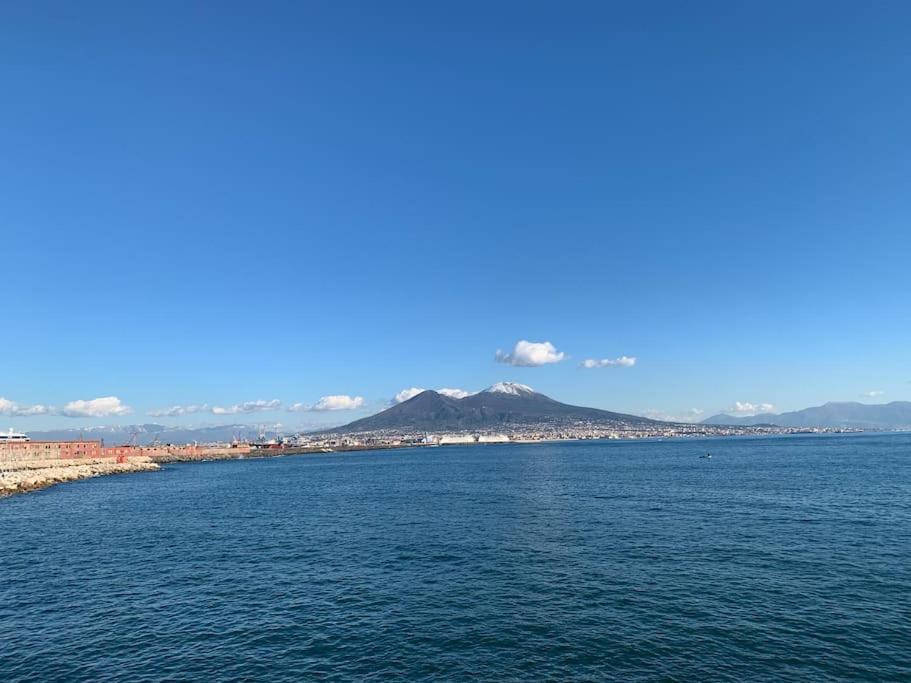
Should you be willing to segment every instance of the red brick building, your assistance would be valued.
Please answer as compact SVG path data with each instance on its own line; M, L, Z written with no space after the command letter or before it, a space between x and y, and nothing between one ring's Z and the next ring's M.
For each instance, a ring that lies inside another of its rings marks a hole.
M90 441L80 440L78 441L11 441L0 444L0 459L15 460L44 460L98 458L103 457L103 450L101 441Z

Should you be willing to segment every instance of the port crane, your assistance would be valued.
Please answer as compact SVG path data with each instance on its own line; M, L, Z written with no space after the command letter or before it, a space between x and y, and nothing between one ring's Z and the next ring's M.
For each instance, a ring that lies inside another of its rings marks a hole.
M126 445L126 446L134 448L139 446L139 431L134 428Z

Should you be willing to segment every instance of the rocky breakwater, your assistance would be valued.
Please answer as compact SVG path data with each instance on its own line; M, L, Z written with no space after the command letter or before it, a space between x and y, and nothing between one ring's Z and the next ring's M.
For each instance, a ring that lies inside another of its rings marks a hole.
M44 488L60 483L106 475L158 470L160 466L147 457L138 457L61 460L31 460L18 462L0 461L0 497Z

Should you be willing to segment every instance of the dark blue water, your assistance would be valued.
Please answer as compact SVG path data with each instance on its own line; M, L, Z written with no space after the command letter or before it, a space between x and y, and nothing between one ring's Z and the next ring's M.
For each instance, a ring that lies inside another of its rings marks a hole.
M0 501L0 679L5 681L420 680L911 680L911 436L863 436L469 447L173 465L161 472L96 479ZM697 458L710 448L712 460Z

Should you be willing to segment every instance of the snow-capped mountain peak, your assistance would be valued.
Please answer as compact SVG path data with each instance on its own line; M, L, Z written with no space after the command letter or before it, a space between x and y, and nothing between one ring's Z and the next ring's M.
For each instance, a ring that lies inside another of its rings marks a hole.
M508 382L499 382L484 390L489 393L500 393L518 396L534 394L537 393L530 387L523 384Z

